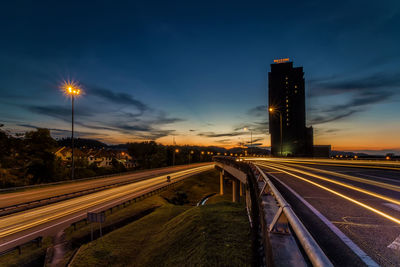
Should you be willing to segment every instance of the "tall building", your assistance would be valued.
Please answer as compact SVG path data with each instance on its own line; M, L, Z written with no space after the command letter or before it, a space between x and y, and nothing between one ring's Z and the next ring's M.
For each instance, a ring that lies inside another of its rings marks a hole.
M305 84L303 67L293 67L293 62L290 62L289 59L274 60L274 64L271 64L271 70L268 74L269 102L269 130L271 137L271 154L274 156L312 156L313 152L313 131L312 127L306 127L305 100Z

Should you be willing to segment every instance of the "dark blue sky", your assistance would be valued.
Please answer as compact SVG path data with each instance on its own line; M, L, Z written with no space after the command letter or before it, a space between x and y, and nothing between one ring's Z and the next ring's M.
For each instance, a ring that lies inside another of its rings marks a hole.
M78 136L96 138L111 143L152 139L171 144L173 134L178 144L193 143L232 146L249 140L249 133L242 130L245 126L251 128L258 143L269 145L266 107L267 101L267 71L274 58L290 57L296 66L303 66L306 74L307 92L308 124L314 126L316 143L333 145L334 149L363 150L400 150L399 132L400 52L400 5L398 1L333 1L329 3L318 1L65 1L10 1L0 5L0 118L7 129L14 131L23 131L38 127L51 128L55 137L69 135L70 102L58 88L64 79L73 79L82 83L85 93L76 103Z

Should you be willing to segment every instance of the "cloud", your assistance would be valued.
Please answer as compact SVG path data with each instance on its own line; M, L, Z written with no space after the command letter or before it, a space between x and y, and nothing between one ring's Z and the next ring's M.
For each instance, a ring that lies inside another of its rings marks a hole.
M228 144L232 143L232 140L230 139L223 139L215 141L218 143L224 144Z
M155 119L151 120L151 123L154 124L162 125L165 124L170 124L178 122L181 122L185 120L181 118L172 117L172 118L167 116L167 114L163 111L159 111L158 114Z
M124 93L117 92L119 93L117 93L108 89L96 87L95 87L88 89L91 95L95 95L96 96L117 104L126 105L131 105L137 108L140 112L139 114L130 114L133 115L138 116L142 114L146 111L150 109L148 105L147 105L141 101L136 99L132 96L130 94Z
M239 136L244 134L246 133L240 132L236 132L224 133L206 132L200 132L202 133L198 133L198 136L214 138L217 137L230 137Z
M253 143L254 146L255 142L257 142L261 141L265 139L264 137L257 137L255 138L254 138L251 140L246 141L247 144L249 144Z
M28 106L27 109L32 112L37 114L50 116L51 117L60 118L64 120L71 117L71 108L68 108L64 106L53 105L50 105L46 106ZM94 115L95 113L90 110L86 108L84 110L80 109L76 109L75 111L77 116L83 116L85 117Z
M255 134L266 134L268 131L269 127L269 123L266 119L266 121L258 121L249 123L245 123L239 124L234 127L234 131L244 131L244 127L249 129L253 132L253 136ZM249 134L248 132L244 132L244 134Z
M155 140L155 139L166 136L176 130L160 129L162 126L179 122L184 121L184 119L176 117L169 117L167 113L161 110L155 110L150 108L145 104L124 93L115 93L108 90L96 88L90 90L90 94L104 98L107 102L132 105L138 109L140 113L134 113L117 110L112 111L100 109L95 112L88 107L81 109L75 109L77 117L75 121L76 125L90 129L97 130L104 130L118 132L122 134L130 136L134 138ZM70 122L71 114L71 108L69 107L55 105L39 106L33 105L24 108L31 112L41 115L45 115L68 122ZM104 120L100 121L94 119L100 115ZM144 114L145 110L148 113Z
M391 89L400 88L400 73L393 73L389 74L385 73L376 73L374 74L357 78L358 79L337 80L337 77L330 79L326 79L314 80L310 82L312 90L311 96L338 94L351 92L362 93L363 91L370 92L380 88Z
M53 136L60 137L68 136L71 134L71 130L68 130L56 128L48 128ZM103 134L101 134L94 132L76 131L74 131L74 135L77 137L88 136L99 136ZM17 126L34 129L43 128L43 127L36 126L31 124L17 124Z
M136 134L135 136L137 139L148 140L156 140L163 137L168 136L174 133L176 131L174 130L158 130L154 129L150 131L145 133Z
M312 110L309 121L312 124L320 124L334 121L346 118L358 113L365 111L368 106L387 101L391 99L397 94L399 93L400 83L400 74L375 73L371 75L366 76L355 79L346 79L338 80L338 77L331 78L326 80L316 80L311 82L312 93L310 97L338 95L344 99L343 103L339 104L329 105L329 101L323 108L312 107L308 110Z
M268 114L267 107L264 105L260 105L258 106L257 106L248 110L247 114L251 116L258 117L264 117L268 116Z
M366 106L378 103L383 102L389 99L394 95L392 92L384 91L380 91L372 92L368 91L366 92L359 93L355 96L349 101L344 104L334 105L322 110L316 111L311 114L310 123L313 124L320 124L330 122L349 117L356 113L363 112ZM314 116L313 114L319 114Z

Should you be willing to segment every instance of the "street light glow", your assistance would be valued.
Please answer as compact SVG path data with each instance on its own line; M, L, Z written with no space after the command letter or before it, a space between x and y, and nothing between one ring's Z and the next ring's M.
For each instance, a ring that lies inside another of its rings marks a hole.
M270 112L273 112L274 110L271 106L269 109Z
M82 91L81 87L77 82L70 80L66 81L65 80L61 86L61 88L67 96L77 96L81 95Z

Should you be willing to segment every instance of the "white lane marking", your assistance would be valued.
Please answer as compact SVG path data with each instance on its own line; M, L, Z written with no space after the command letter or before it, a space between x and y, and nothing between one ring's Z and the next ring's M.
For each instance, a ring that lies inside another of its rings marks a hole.
M399 205L392 203L383 203L383 205L387 206L397 211L400 211L400 205Z
M400 234L392 243L387 246L389 248L397 250L400 250Z
M317 216L349 247L367 266L380 266L371 258L359 247L338 228L334 225L323 215L317 210L308 202L303 198L296 192L291 188L283 182L279 180L275 175L269 174L274 178L293 194L305 205Z

